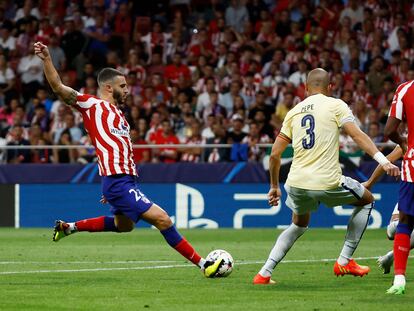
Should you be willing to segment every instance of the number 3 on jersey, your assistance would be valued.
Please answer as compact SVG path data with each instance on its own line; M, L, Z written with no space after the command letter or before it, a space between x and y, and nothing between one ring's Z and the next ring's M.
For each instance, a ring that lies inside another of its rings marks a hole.
M314 115L307 114L309 115L306 115L302 118L301 125L303 128L306 127L306 131L307 137L303 138L302 141L302 145L304 149L310 149L314 146L315 140L315 135L314 131L315 125L315 120L313 116Z

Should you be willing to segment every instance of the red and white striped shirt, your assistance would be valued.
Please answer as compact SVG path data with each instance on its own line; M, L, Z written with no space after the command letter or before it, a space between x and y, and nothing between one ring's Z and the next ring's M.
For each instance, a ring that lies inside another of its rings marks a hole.
M130 137L130 127L123 114L116 106L93 95L82 94L78 93L77 102L72 106L81 112L84 122L84 126L90 137L92 143L95 147L98 158L99 175L106 176L118 174L137 175L135 164L133 160L133 154L132 143Z
M390 111L389 116L396 118L407 123L408 139L407 137L408 142L407 151L404 156L401 169L401 180L408 182L413 182L414 176L414 80L412 80L399 85L394 95Z

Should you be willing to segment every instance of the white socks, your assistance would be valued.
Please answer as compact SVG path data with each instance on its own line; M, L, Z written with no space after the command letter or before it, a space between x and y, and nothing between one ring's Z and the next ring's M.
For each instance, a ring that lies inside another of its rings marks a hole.
M292 223L292 224L279 235L273 248L270 253L268 258L266 262L262 268L259 273L264 277L269 277L272 273L277 264L281 261L292 246L295 242L307 229L307 227L300 227Z
M403 275L395 275L393 285L396 286L405 286L406 284L405 276Z
M204 269L204 264L205 266L206 260L203 258L201 258L199 262L196 264L202 269Z
M396 228L399 222L398 220L393 220L395 221L392 221L388 224L386 234L387 232L387 237L392 240L392 238L393 240L395 235L396 229Z
M355 207L348 224L347 231L343 248L337 261L341 266L347 265L352 256L355 251L364 232L368 223L373 204L369 204L362 207Z
M76 227L75 222L68 223L69 227L65 230L65 232L67 235L77 232L77 228Z

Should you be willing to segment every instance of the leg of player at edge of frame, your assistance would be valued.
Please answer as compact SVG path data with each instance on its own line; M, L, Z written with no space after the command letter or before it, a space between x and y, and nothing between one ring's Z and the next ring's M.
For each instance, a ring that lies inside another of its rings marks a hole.
M253 283L266 285L267 284L271 285L277 283L271 278L273 271L278 263L282 260L293 245L300 236L307 230L310 218L310 212L302 215L298 215L292 212L292 223L279 235L273 248L270 253L268 258L264 265L259 272L254 278Z
M394 270L394 278L393 285L385 292L388 294L400 295L405 294L405 290L406 280L405 276L406 272L408 258L411 244L410 239L411 234L412 236L414 225L414 216L405 213L404 211L400 210L399 213L399 221L397 226L395 235L394 240L394 255L395 259Z
M213 277L221 266L223 259L219 258L214 262L206 260L199 255L188 241L179 233L166 212L156 204L152 204L152 206L145 212L141 216L142 219L157 228L163 236L168 244L184 257L199 267L206 277ZM56 221L53 239L56 242L68 235L83 231L94 232L102 232L106 231L119 232L129 232L133 230L135 226L134 222L126 216L118 213L115 217L103 216L68 223L60 220Z
M353 255L358 246L368 224L372 209L374 206L374 198L372 194L368 189L365 188L361 199L351 205L355 206L352 214L348 222L347 230L343 247L333 269L335 275L338 276L350 275L362 277L370 272L370 268L367 266L358 265L352 258Z
M384 255L379 257L377 261L378 266L383 272L383 274L389 274L391 270L391 268L394 262L394 252L395 251L391 250ZM397 204L393 212L389 223L387 227L387 238L390 240L394 240L395 235L398 223L399 223L399 217L398 204ZM410 249L414 249L414 232L411 233L410 242Z
M360 266L351 258L358 245L366 228L373 205L374 198L369 190L365 189L361 199L353 204L355 207L348 224L347 231L343 248L334 266L334 272L336 276L348 274L356 276L362 276L368 274L370 268L366 266ZM292 214L292 224L279 235L273 248L270 253L268 258L264 265L259 272L253 279L253 284L275 284L271 277L275 268L284 257L299 237L303 235L308 228L310 217L310 212L302 215Z

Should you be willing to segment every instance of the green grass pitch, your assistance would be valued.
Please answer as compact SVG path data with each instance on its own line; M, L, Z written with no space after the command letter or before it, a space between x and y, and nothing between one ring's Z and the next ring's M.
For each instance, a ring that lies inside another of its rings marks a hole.
M197 269L189 264L165 243L161 235L155 230L139 229L127 234L102 233L98 234L80 233L66 238L57 243L51 241L51 229L0 229L0 310L202 310L396 310L412 310L414 303L414 279L413 258L409 259L407 275L407 293L403 296L385 296L385 291L391 284L393 275L383 275L376 267L375 259L363 259L358 262L371 266L372 270L368 276L361 278L349 276L336 278L332 273L333 262L325 260L336 258L342 246L344 231L325 229L310 229L295 245L274 274L276 286L252 286L252 279L267 256L279 231L269 229L219 230L183 230L182 232L203 256L213 249L225 249L235 257L235 270L228 278L216 279L205 279ZM384 253L392 247L392 243L386 240L384 230L368 230L357 251L356 257L375 257Z

